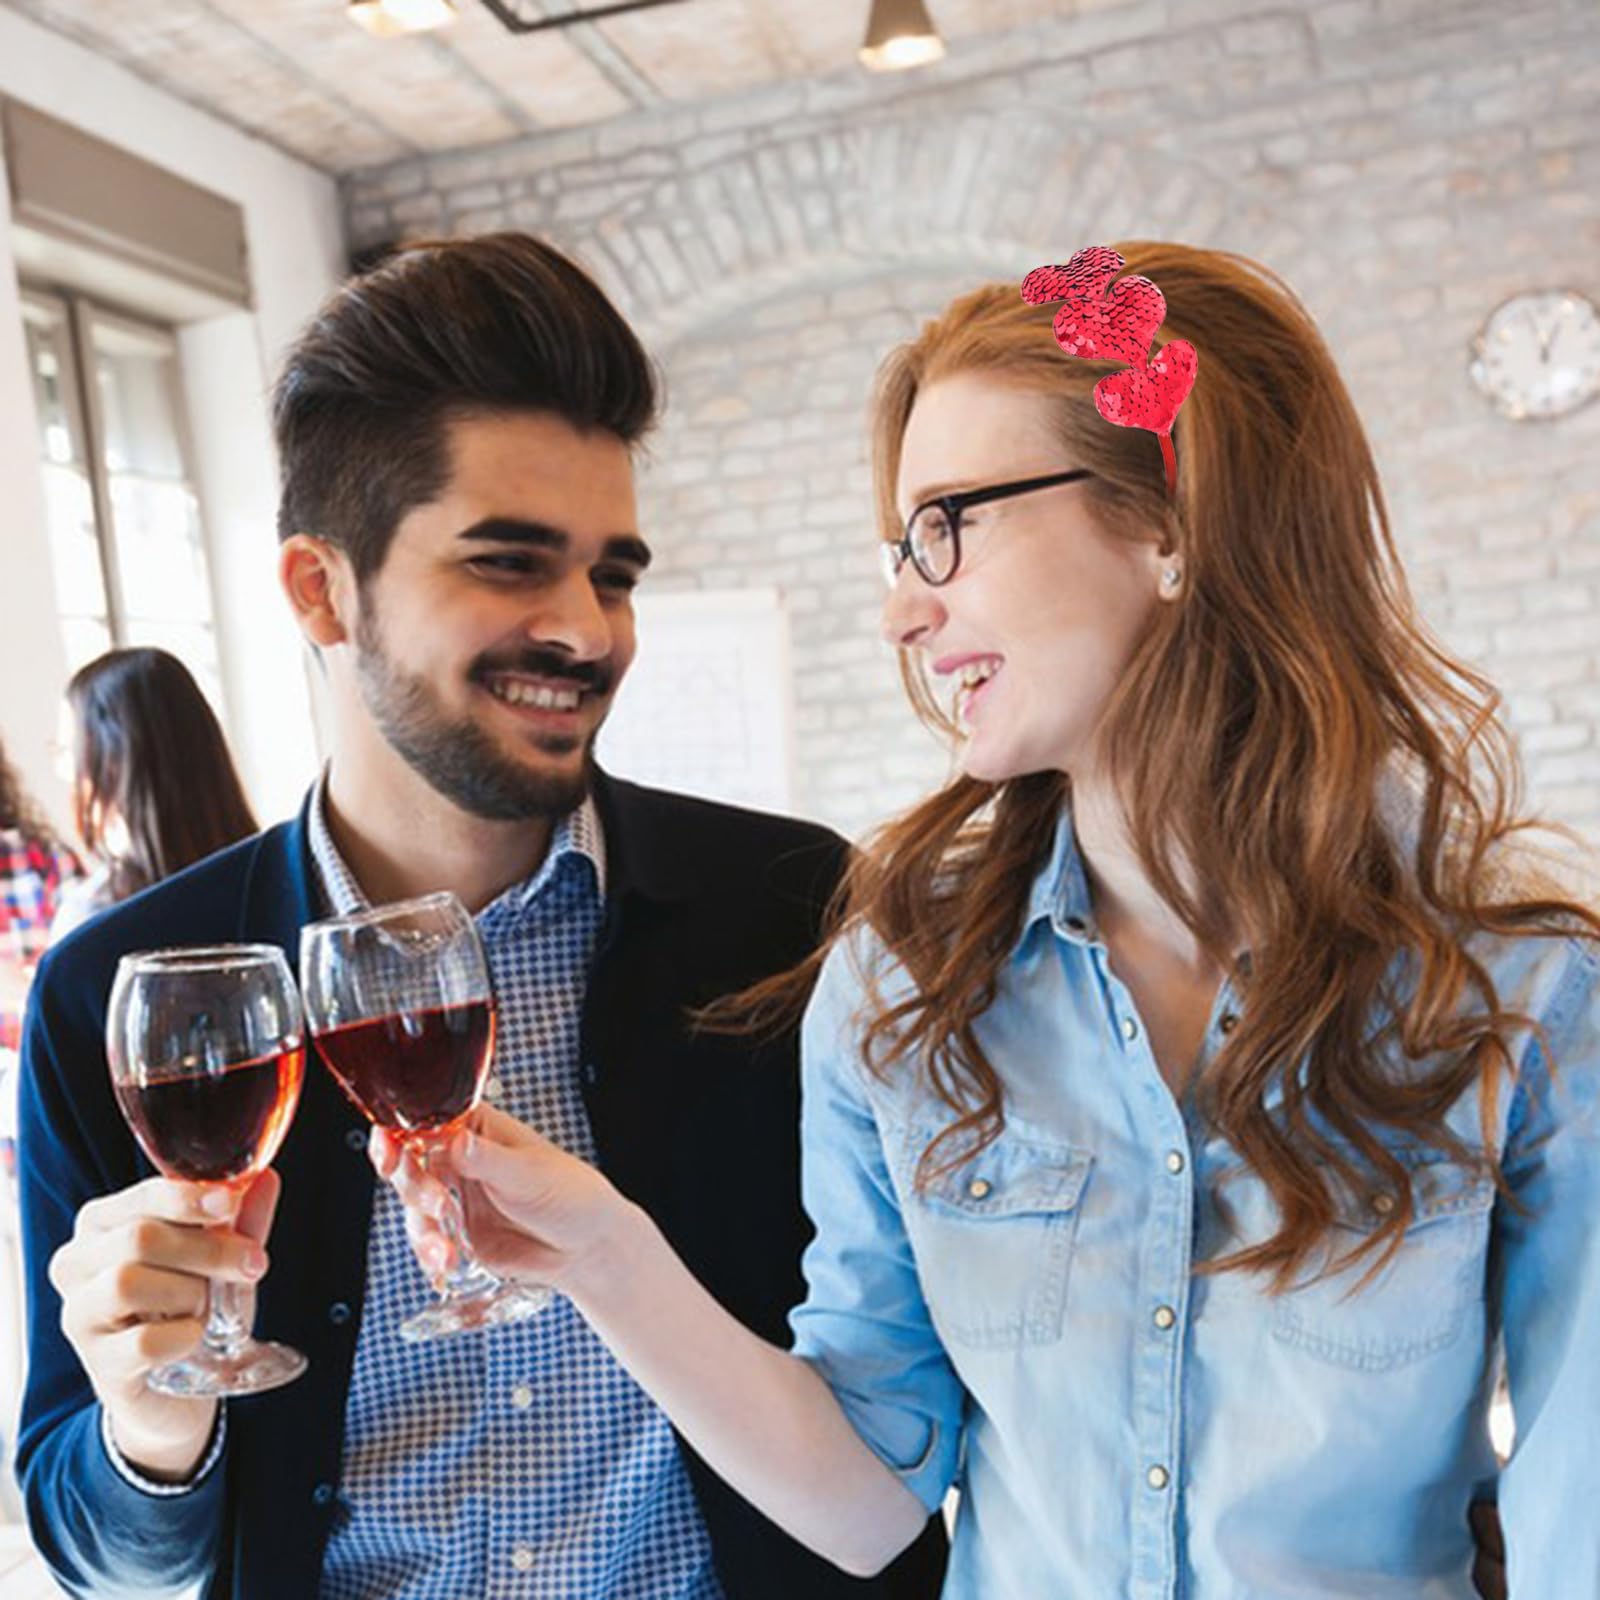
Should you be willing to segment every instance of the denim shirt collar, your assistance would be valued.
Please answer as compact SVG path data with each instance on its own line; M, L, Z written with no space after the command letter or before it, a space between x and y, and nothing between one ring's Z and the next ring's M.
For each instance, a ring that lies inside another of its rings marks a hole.
M1058 816L1050 854L1034 881L1021 932L1024 940L1039 921L1048 919L1057 935L1073 943L1086 944L1093 939L1093 913L1086 873L1076 845L1070 805L1063 805Z

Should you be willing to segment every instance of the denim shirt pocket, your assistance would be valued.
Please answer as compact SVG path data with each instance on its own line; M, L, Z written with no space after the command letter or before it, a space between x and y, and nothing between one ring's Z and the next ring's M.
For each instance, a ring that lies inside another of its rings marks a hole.
M1482 1310L1490 1213L1496 1195L1493 1180L1464 1170L1436 1151L1398 1152L1409 1168L1416 1211L1396 1255L1361 1287L1357 1287L1374 1262L1370 1255L1276 1297L1273 1328L1275 1338L1329 1364L1374 1373L1401 1368L1455 1344L1473 1311ZM1339 1188L1331 1248L1337 1258L1379 1227L1394 1201L1377 1186L1359 1191Z
M1002 1348L1051 1342L1061 1337L1080 1202L1094 1160L1088 1151L1023 1137L1007 1130L991 1145L917 1189L912 1176L917 1160L939 1130L925 1127L908 1134L903 1150L907 1224L925 1297L938 1332L949 1343L980 1348Z

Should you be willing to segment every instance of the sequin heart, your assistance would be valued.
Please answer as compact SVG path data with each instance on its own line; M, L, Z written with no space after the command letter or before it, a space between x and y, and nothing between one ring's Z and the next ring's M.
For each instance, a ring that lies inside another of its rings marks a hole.
M1147 429L1164 436L1169 435L1178 412L1193 387L1198 363L1195 347L1186 340L1176 339L1163 346L1150 361L1102 378L1094 390L1095 407L1106 420L1117 425Z
M1126 265L1125 258L1118 252L1107 247L1088 247L1078 250L1066 265L1048 265L1034 269L1024 279L1021 288L1022 299L1028 304L1043 304L1079 295L1099 297L1107 286Z
M1167 311L1164 296L1152 281L1139 275L1120 279L1103 296L1079 295L1066 300L1054 318L1055 340L1067 354L1093 360L1118 360L1142 367Z

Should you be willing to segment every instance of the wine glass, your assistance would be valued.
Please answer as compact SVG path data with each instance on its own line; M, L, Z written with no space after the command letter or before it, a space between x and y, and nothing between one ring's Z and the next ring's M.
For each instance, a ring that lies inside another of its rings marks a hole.
M115 976L107 1016L107 1053L114 1091L122 1112L153 1165L169 1179L241 1191L273 1161L294 1114L303 1078L304 1048L299 997L282 951L275 946L243 944L134 953L122 957ZM290 1382L306 1370L307 1358L292 1347L253 1339L244 1318L239 1284L211 1282L202 1344L192 1354L151 1371L147 1381L152 1390L179 1397L257 1393Z
M301 935L301 976L308 1023L320 1055L344 1091L369 1120L394 1134L424 1169L479 1101L494 1052L495 1010L487 963L473 918L453 893L441 892L307 925ZM401 1324L401 1338L420 1343L469 1329L522 1321L549 1303L549 1291L503 1281L477 1262L466 1242L460 1197L451 1179L436 1172L447 1195L439 1223L450 1246L450 1261L438 1283L438 1300Z

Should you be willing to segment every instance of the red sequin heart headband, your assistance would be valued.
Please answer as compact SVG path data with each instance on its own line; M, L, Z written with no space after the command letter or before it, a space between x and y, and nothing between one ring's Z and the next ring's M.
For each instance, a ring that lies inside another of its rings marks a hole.
M1174 339L1150 355L1150 346L1166 316L1166 301L1154 282L1140 275L1113 281L1127 263L1120 253L1107 247L1090 247L1077 251L1066 265L1039 266L1024 278L1020 293L1029 305L1063 301L1053 323L1054 339L1070 357L1125 362L1128 369L1103 377L1094 388L1095 407L1106 420L1120 426L1145 428L1156 433L1161 444L1169 495L1176 495L1176 460L1170 434L1178 412L1192 388L1198 365L1197 352L1188 340Z

